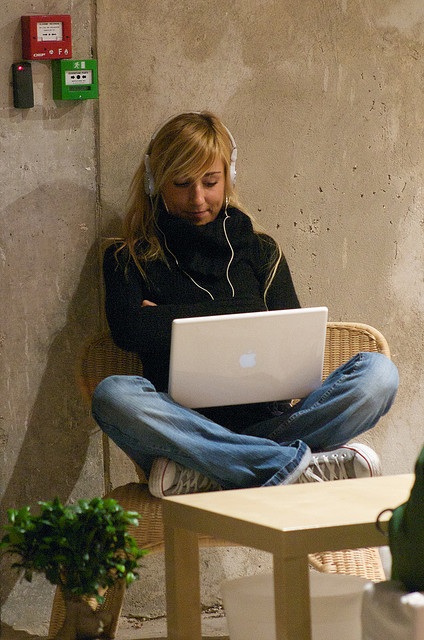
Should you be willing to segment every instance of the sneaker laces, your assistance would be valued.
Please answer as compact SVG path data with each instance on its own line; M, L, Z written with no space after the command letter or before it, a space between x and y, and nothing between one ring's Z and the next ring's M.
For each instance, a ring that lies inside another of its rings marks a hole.
M221 488L218 484L209 478L192 469L181 466L179 476L177 481L171 488L172 493L176 495L208 491Z
M318 455L313 455L312 459L308 467L299 478L298 483L319 482L347 479L351 477L348 473L346 467L346 463L350 462L353 456L348 454L351 452L344 452L341 454L332 452L331 454L321 453Z

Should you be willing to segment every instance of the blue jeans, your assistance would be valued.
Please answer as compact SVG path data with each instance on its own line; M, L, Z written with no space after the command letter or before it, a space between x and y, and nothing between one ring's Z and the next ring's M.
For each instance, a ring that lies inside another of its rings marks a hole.
M168 394L156 391L153 385L145 378L136 376L112 376L105 379L97 386L93 396L93 416L104 432L143 469L148 477L153 460L158 457L170 458L184 466L195 469L227 489L293 483L308 465L313 451L324 451L336 448L369 429L388 411L395 397L398 385L398 371L392 361L380 353L359 353L332 373L319 388L292 407L288 406L280 413L248 427L243 433L236 433L216 423L199 413L175 403Z

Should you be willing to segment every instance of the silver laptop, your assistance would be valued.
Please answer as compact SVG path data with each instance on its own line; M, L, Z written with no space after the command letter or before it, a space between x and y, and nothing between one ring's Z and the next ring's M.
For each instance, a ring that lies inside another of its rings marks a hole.
M198 408L291 399L304 397L321 384L328 310L325 306L310 308L177 319L173 321L171 342L169 392L173 399L186 407Z

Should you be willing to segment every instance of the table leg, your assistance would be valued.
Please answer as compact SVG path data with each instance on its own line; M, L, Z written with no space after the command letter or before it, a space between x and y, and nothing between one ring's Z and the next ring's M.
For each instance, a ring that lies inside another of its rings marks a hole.
M165 560L167 611L168 640L202 640L201 621L200 586L199 569L199 551L197 534L183 529L165 526L164 534L165 546Z
M278 554L274 554L273 560L274 568L274 580L276 627L276 640L311 640L311 626L309 580L309 568L307 556L298 558L281 559Z

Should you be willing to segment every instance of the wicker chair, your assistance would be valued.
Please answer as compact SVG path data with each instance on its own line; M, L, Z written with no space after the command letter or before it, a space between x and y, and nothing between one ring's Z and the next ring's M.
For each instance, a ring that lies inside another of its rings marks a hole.
M110 334L106 333L90 341L84 349L80 363L79 378L83 394L88 401L98 383L111 374L142 375L142 363L136 355L121 350L113 343ZM136 466L140 483L129 483L111 490L107 495L114 498L126 509L137 511L141 516L139 526L130 530L139 546L152 552L162 551L164 547L161 507L161 500L152 496L148 491L146 479L142 470ZM327 324L327 332L323 378L327 377L329 373L360 351L379 352L391 357L386 338L373 327L364 324L335 322ZM315 570L331 573L345 573L361 576L376 582L386 579L378 551L374 548L312 554L309 562ZM120 583L108 590L105 601L101 608L112 612L114 617L113 638L117 628L125 590ZM64 602L60 589L57 589L54 598L49 631L49 638L54 637L62 625L65 613ZM232 543L204 536L198 539L201 546L233 546Z

